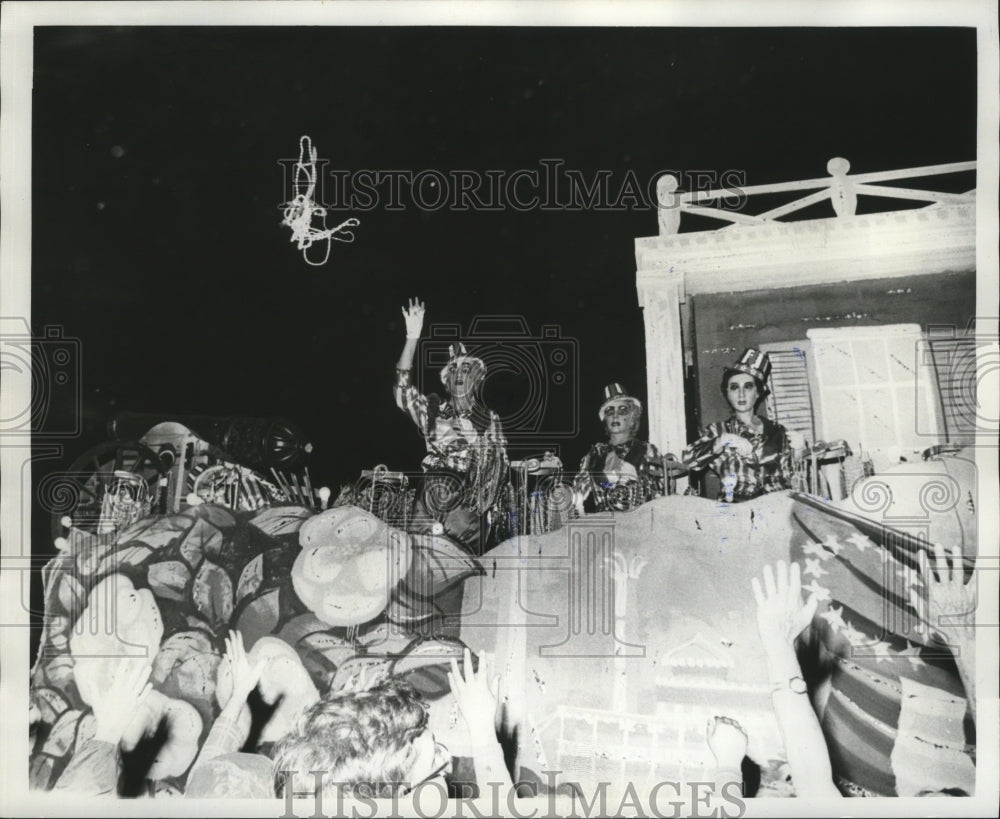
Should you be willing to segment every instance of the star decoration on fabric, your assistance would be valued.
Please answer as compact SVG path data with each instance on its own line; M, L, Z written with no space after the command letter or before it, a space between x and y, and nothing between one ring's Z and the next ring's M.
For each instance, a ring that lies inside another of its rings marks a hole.
M843 549L843 545L839 542L837 538L831 535L821 544L829 551L838 556Z
M857 532L847 539L847 542L851 543L857 547L859 551L863 552L875 545L871 539Z
M805 561L806 566L802 573L804 575L809 575L817 579L817 580L829 572L820 566L820 560L815 558L806 558Z
M823 545L819 543L810 542L801 547L803 554L808 555L813 555L824 561L831 559L833 556L830 552L823 548Z
M811 597L815 596L818 601L822 602L830 599L830 590L813 581L808 585L803 585L802 589L808 592Z
M870 645L870 638L865 634L846 621L841 631L845 638L850 642L852 646Z
M835 632L843 628L847 625L843 618L843 607L833 607L831 606L829 610L819 616L827 622Z
M883 547L879 548L879 555L881 560L883 564L888 562L893 559L888 550Z
M910 662L911 666L918 666L924 664L924 662L920 657L920 647L912 645L907 639L906 644L906 649L901 650L898 652L898 656L905 657Z
M890 643L880 640L871 645L871 656L874 656L877 664L891 660L893 656Z

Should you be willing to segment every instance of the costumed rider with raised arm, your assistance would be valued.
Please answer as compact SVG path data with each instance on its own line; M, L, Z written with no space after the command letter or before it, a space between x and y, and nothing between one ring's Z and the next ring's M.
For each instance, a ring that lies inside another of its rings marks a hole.
M482 359L469 355L461 342L451 344L449 360L439 373L447 394L444 399L433 393L424 396L412 383L412 363L423 326L425 305L414 298L402 311L406 324L406 341L397 365L394 394L397 405L410 416L425 439L428 455L423 459L424 481L416 502L413 532L438 522L445 533L472 554L479 555L487 548L483 531L483 515L489 524L507 483L509 462L499 417L482 404L481 391L487 369Z
M604 399L598 414L605 426L607 441L594 444L583 458L573 485L574 501L578 511L583 512L585 503L589 498L595 511L624 511L642 504L664 493L663 460L654 444L636 438L642 414L642 404L617 382L604 387Z

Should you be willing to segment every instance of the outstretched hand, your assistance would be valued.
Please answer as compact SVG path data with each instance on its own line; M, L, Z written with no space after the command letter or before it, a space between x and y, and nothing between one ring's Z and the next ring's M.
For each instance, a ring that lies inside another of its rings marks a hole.
M930 569L927 550L920 551L918 557L919 571L925 586L925 595L910 589L910 601L923 623L928 627L942 635L949 626L960 627L967 624L954 621L960 618L967 618L973 614L976 608L976 598L975 575L970 576L969 582L965 582L962 550L960 546L954 546L950 551L950 560L942 544L934 544L935 570Z
M225 658L230 664L232 675L233 685L232 702L242 704L246 702L250 694L258 685L265 663L264 659L260 659L251 667L244 647L242 635L237 631L231 630L225 639L226 649Z
M724 769L740 768L743 759L746 754L748 743L748 734L738 721L726 716L716 716L709 719L706 728L706 736L707 742L719 768Z
M470 651L467 647L464 652L463 665L461 671L455 659L451 659L451 670L448 675L448 680L460 711L474 739L482 737L496 739L495 721L499 702L499 675L494 674L492 655L480 652L478 672L474 670Z
M409 300L408 306L402 307L402 312L404 317L406 328L406 335L407 339L419 339L421 335L424 320L425 306L423 302L416 298Z
M91 704L95 719L95 739L117 745L121 740L125 730L135 716L136 712L151 692L152 684L148 682L152 667L151 658L140 659L122 659L118 664L110 684L107 688L99 688L96 697Z
M769 564L763 567L763 590L757 577L751 578L751 585L757 604L757 623L760 636L766 650L792 645L797 637L810 623L816 611L818 602L813 596L804 604L801 598L801 570L799 564L793 562L790 566L783 561L778 561L773 570Z

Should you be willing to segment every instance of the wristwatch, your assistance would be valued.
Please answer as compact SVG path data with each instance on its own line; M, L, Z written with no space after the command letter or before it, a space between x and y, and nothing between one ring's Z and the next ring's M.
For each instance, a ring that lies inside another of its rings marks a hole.
M773 685L771 691L772 694L784 691L789 691L796 694L806 694L808 689L805 680L800 676L793 676L785 682L778 682Z

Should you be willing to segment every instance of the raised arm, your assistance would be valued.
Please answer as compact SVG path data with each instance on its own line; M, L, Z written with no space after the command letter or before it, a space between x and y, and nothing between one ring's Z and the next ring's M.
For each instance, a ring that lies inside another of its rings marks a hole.
M406 329L406 340L399 360L397 364L397 370L411 370L414 356L422 331L425 309L424 303L415 298L410 300L408 306L402 308Z
M789 566L779 560L772 571L771 565L764 565L763 584L755 577L750 581L757 604L757 621L772 689L772 703L784 744L796 794L801 797L840 797L840 793L834 784L829 754L819 721L811 704L794 648L794 640L812 620L817 604L816 597L803 605L801 597L801 572L797 562Z
M107 688L98 688L92 706L95 722L95 734L82 745L56 783L53 789L91 796L116 794L120 767L119 745L127 727L152 689L148 681L152 666L151 660L122 659L118 665L111 683Z
M411 299L408 307L401 308L406 324L406 340L399 360L397 364L393 392L396 403L400 410L406 412L421 431L425 433L428 422L428 399L412 385L412 363L422 329L424 316L424 304L416 299Z
M966 697L974 719L976 714L975 668L976 648L976 632L974 618L976 607L976 576L974 572L965 583L962 551L960 546L952 547L949 559L942 544L935 544L935 570L930 570L927 552L921 551L918 558L920 573L925 585L926 595L921 595L911 589L911 603L918 613L925 626L938 633L951 648L966 692Z
M500 793L509 793L513 786L496 732L496 720L499 701L499 676L494 675L492 656L480 653L478 671L473 670L470 650L465 648L463 667L460 671L455 660L451 660L452 671L447 675L460 711L470 732L476 781L480 796L489 793L491 784L499 784Z
M251 692L257 687L265 663L261 659L252 667L248 660L241 634L232 629L225 639L226 652L222 661L230 664L232 679L232 694L213 724L188 775L191 780L198 768L216 757L239 751L248 738L248 727L240 718Z

